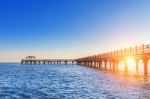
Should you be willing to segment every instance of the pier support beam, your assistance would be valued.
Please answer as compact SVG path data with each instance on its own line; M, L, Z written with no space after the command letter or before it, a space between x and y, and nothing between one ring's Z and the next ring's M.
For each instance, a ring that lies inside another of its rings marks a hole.
M99 68L101 68L101 64L102 64L100 60L99 62Z
M36 61L34 61L34 65L36 65Z
M115 71L118 71L119 65L119 60L116 60L115 69Z
M139 59L135 59L136 69L136 75L138 75L139 68L138 67Z
M112 60L113 70L113 72L115 72L115 68L116 62L115 60Z
M108 60L109 66L110 71L112 68L111 63L113 62L109 61Z
M105 60L104 62L105 66L105 70L107 70L107 61Z
M96 68L96 61L94 61L94 68Z
M72 61L72 66L74 63L74 61ZM61 65L61 62L60 63Z
M96 68L98 68L98 62L96 60Z
M144 68L144 77L147 77L148 75L148 67L147 69L148 59L146 58L141 59L143 60Z
M128 74L128 64L126 58L125 61L125 74Z
M67 61L65 61L65 64L67 64Z
M30 61L30 65L32 65L32 61Z

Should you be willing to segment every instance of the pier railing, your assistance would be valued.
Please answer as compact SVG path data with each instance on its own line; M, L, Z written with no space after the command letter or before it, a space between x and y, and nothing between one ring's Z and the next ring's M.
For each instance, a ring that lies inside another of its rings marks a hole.
M94 59L109 58L117 57L132 56L139 56L147 54L148 56L150 53L150 45L141 45L143 46L138 46L122 49L113 51L102 53L95 55L84 57L78 59L76 60L85 59Z

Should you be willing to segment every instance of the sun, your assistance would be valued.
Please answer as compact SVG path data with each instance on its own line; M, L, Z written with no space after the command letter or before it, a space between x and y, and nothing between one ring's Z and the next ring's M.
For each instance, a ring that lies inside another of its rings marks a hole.
M134 57L127 57L128 70L131 72L135 72L135 62Z

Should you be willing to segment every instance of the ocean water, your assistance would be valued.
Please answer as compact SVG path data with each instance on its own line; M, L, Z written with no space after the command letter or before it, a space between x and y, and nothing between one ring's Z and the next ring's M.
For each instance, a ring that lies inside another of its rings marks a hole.
M84 66L72 65L21 65L18 63L0 63L0 99L150 99L150 82L146 80L137 79L133 77L126 77L102 71Z

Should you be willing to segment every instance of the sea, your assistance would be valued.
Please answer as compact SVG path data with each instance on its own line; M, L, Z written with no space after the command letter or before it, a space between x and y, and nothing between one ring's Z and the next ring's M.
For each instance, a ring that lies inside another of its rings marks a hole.
M82 66L69 64L65 65L66 64L58 65L43 65L22 65L19 63L0 63L0 99L150 99L150 83L148 79L139 78L135 77L125 76L110 72L103 71L98 69L92 68L86 66Z

